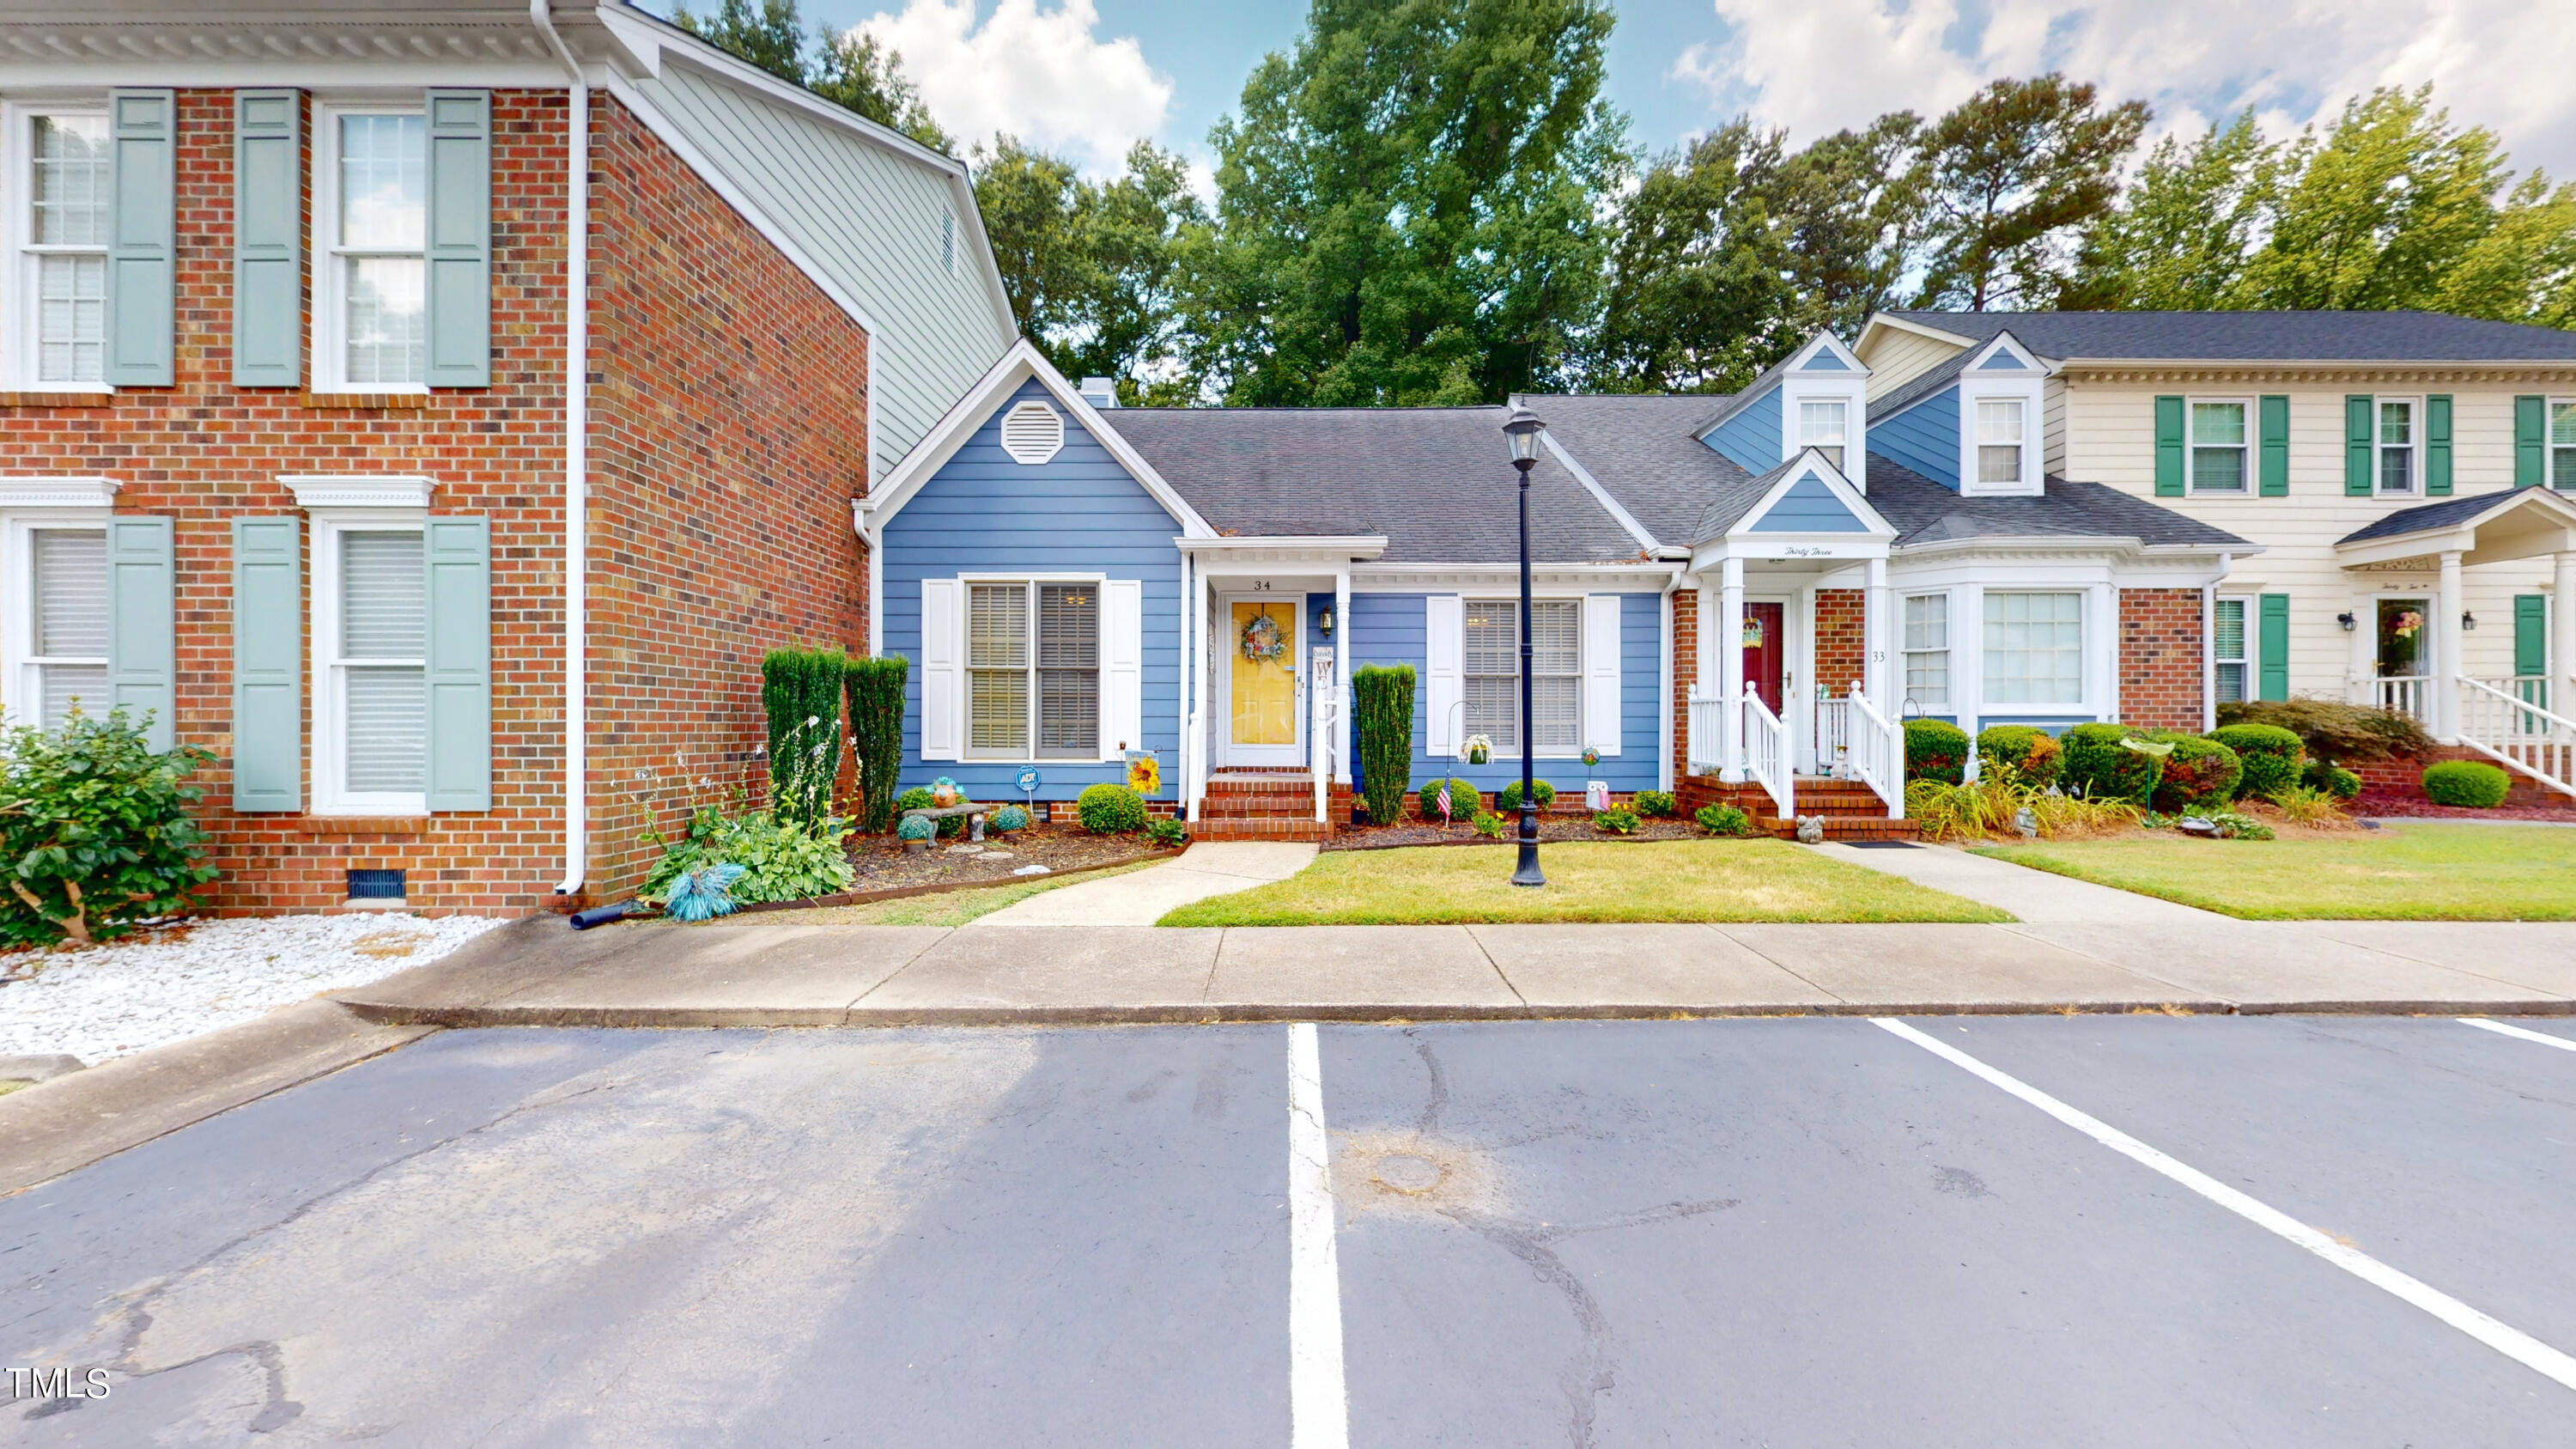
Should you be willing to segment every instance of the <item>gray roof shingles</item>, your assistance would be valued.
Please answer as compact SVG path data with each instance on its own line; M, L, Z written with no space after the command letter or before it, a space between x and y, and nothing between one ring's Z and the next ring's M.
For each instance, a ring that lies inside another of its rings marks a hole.
M2043 495L2035 497L1966 497L1887 459L1873 455L1869 463L1869 500L1898 532L1897 546L1993 537L2125 538L2153 547L2251 548L2242 538L2102 484L2047 476Z
M2414 311L2030 312L2026 313L1895 310L1889 316L1983 342L2005 330L2048 358L2245 361L2447 361L2463 362L2576 361L2576 332Z
M2503 492L2490 492L2452 498L2394 511L2337 541L2346 544L2400 536L2411 533L2452 527L2500 505L2517 501L2524 491L2517 489Z

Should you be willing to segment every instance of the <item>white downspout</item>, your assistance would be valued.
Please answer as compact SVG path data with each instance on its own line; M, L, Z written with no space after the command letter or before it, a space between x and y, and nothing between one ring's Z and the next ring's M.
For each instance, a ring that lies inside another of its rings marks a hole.
M567 326L565 350L565 781L565 874L554 890L558 896L579 895L587 876L586 711L587 238L590 90L580 65L556 31L550 15L550 0L530 0L530 15L569 75L566 252Z

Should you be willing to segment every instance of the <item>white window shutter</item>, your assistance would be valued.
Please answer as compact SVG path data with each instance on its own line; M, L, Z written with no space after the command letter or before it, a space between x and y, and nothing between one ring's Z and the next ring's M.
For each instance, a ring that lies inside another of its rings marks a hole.
M1434 594L1426 597L1426 663L1424 684L1427 754L1434 759L1454 758L1460 751L1463 647L1463 597L1455 594Z
M961 728L963 689L961 603L963 589L957 579L923 579L922 586L921 643L922 726L920 755L923 760L957 760L962 754Z
M1104 758L1116 758L1120 748L1142 748L1142 586L1139 580L1106 580L1101 587L1101 634L1103 678L1101 684L1100 745Z
M1606 758L1619 755L1622 729L1620 657L1622 597L1614 594L1586 595L1583 610L1583 741Z

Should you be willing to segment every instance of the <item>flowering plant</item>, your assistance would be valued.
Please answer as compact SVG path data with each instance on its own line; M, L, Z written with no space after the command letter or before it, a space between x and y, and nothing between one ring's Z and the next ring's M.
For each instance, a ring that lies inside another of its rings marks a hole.
M2403 639L2411 639L2420 631L2424 622L2423 613L2415 610L2406 610L2397 615L2392 632L2395 637Z
M1277 621L1265 611L1256 615L1243 626L1239 640L1242 655L1247 661L1259 664L1282 660L1288 649L1288 643Z
M1461 755L1467 763L1482 765L1490 762L1495 744L1488 735L1477 733L1468 735L1462 745Z

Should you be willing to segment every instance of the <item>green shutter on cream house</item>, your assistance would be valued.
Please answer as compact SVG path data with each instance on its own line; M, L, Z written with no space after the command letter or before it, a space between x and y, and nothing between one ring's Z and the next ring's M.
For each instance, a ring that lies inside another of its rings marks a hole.
M2375 427L2373 398L2365 395L2348 395L2346 401L2346 468L2345 491L2348 496L2370 497L2374 490L2373 476Z
M2186 400L2180 396L2159 396L2154 399L2155 495L2162 497L2179 497L2185 494L2186 464L2185 452Z
M2258 469L2260 497L2279 497L2288 494L2290 398L2285 395L2265 395L2258 399L2259 454Z
M2285 594L2263 594L2258 597L2258 645L2259 657L2257 698L2264 701L2276 701L2289 699L2289 596Z

